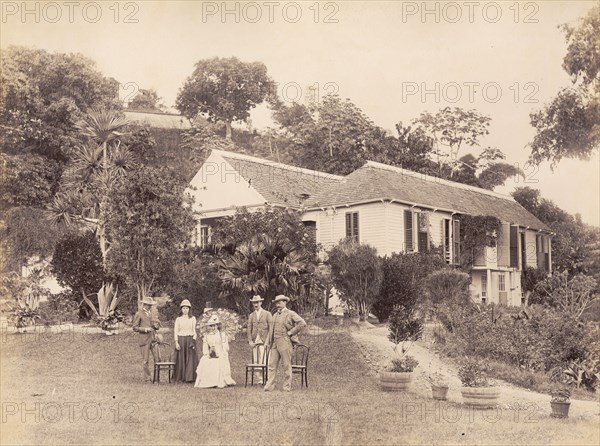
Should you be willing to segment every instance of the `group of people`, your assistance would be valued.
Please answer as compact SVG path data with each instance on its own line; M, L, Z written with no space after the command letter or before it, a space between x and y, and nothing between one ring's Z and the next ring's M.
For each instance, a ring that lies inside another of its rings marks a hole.
M232 378L229 357L229 341L227 333L223 330L217 314L211 314L206 323L206 329L202 341L202 355L199 361L196 349L197 335L196 327L197 319L191 315L191 303L186 299L180 303L181 314L176 320L174 325L175 355L175 365L174 380L180 382L194 382L195 387L204 388L216 387L221 388L237 384ZM274 302L277 310L274 314L262 308L263 299L258 294L250 300L254 309L248 318L247 331L247 339L252 351L254 363L263 364L268 353L268 378L266 383L262 382L262 377L258 377L259 384L264 384L264 391L273 391L278 367L281 362L284 375L283 391L290 391L292 378L292 359L293 345L299 342L297 335L307 323L296 313L286 307L291 298L284 295L275 296ZM147 297L142 300L142 309L135 314L133 321L133 331L140 333L139 344L141 349L144 377L144 382L151 382L149 360L156 333L160 327L158 320L153 317L152 308L155 304L153 298Z

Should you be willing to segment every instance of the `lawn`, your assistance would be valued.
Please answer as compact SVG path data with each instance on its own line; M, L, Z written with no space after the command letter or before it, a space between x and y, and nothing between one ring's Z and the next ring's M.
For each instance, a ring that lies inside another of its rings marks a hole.
M34 334L3 334L2 339L1 387L2 413L1 444L133 444L358 444L599 444L597 419L579 419L557 420L536 414L535 407L507 410L472 411L461 405L434 402L408 393L386 393L379 390L376 378L369 369L351 336L344 328L333 328L326 332L313 332L302 339L311 347L309 389L301 389L299 376L294 377L292 392L263 392L260 386L244 388L244 365L249 355L249 348L242 336L232 343L230 355L233 377L239 385L225 389L195 389L189 384L143 384L138 347L134 333L110 337L99 334L66 333L41 336Z

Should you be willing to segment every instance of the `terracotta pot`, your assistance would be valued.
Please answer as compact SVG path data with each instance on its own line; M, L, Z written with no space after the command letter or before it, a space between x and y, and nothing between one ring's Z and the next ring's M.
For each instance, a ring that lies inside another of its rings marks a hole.
M500 392L497 387L462 387L461 391L464 403L469 406L480 408L496 407Z
M570 406L570 402L551 402L550 405L551 403L552 412L551 417L556 418L567 418Z
M382 389L388 391L402 391L407 390L410 383L412 379L412 372L380 372L379 374L380 382Z
M449 387L448 385L433 385L432 383L432 391L433 399L438 400L446 400L447 395Z

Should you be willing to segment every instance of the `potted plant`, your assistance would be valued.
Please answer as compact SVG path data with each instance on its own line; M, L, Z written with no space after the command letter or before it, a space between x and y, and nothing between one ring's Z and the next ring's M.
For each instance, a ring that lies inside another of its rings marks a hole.
M436 372L428 376L428 379L431 385L433 399L438 400L446 400L447 396L447 393L449 389L449 385L448 378L440 373Z
M554 390L550 393L551 397L550 403L552 411L551 417L558 418L567 418L570 406L570 390L563 388Z
M412 378L412 373L418 364L418 361L413 357L406 354L414 341L418 340L422 334L423 326L422 321L414 316L414 311L405 309L403 306L395 306L390 315L388 322L388 338L394 345L393 350L396 357L391 361L391 365L386 370L379 372L380 384L384 390L406 390Z
M463 386L461 389L463 399L466 405L481 408L487 408L496 406L499 396L499 389L492 384L488 379L486 374L482 366L478 361L472 360L467 360L459 369L458 374Z

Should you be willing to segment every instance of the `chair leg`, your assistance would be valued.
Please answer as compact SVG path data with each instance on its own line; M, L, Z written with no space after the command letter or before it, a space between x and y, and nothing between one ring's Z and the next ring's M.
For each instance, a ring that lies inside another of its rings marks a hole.
M248 377L248 369L246 366L245 379L245 387L247 387Z
M308 389L308 379L307 370L304 371L305 377L305 384Z

